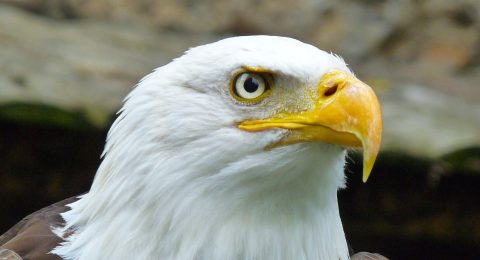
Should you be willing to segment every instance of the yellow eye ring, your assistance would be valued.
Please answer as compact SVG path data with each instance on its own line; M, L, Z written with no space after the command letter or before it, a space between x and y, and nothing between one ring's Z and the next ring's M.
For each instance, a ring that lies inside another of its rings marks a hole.
M233 78L230 88L231 95L236 99L241 102L253 104L259 102L268 95L271 90L272 78L270 74L266 73L262 73L246 71L241 72L236 74Z

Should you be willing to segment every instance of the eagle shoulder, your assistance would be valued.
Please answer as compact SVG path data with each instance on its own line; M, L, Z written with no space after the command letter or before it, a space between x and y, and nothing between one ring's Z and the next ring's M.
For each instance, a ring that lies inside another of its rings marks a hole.
M4 234L0 236L0 260L32 259L39 260L55 260L62 259L58 256L53 254L48 253L63 241L63 240L52 232L51 227L60 227L65 224L63 219L60 214L70 209L67 205L76 201L79 197L71 197L39 210L31 214L23 219Z

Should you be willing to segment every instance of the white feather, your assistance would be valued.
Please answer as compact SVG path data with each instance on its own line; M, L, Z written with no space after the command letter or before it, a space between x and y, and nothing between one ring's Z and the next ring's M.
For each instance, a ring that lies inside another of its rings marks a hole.
M145 77L128 96L119 116L109 132L102 162L89 193L71 205L71 210L63 214L67 225L57 232L66 238L66 242L52 251L66 259L293 259L348 259L348 251L338 209L337 192L344 184L345 151L338 147L319 143L299 144L268 150L263 148L285 136L286 130L275 130L258 133L245 132L238 129L235 123L250 118L263 118L283 110L303 110L313 105L302 100L302 93L315 87L323 73L332 68L348 70L341 59L298 41L286 38L266 36L232 38L192 49L183 56ZM230 79L242 66L263 67L278 74L273 94L257 105L249 106L237 103L229 94ZM73 229L74 235L66 236Z

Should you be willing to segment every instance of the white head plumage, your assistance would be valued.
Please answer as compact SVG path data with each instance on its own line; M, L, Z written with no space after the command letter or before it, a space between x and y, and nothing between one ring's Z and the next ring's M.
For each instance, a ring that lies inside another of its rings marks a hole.
M99 168L90 192L71 205L71 210L63 214L67 225L56 232L66 238L66 242L52 252L69 259L348 259L348 250L338 210L336 192L344 183L345 150L339 146L318 142L300 143L268 149L290 134L292 130L278 127L262 131L244 131L237 124L246 120L270 118L282 113L301 113L315 107L312 97L325 73L334 69L349 74L349 70L341 58L293 39L270 36L249 36L231 38L191 49L185 55L158 69L144 78L128 96L118 118L109 131L102 164ZM232 91L233 80L245 70L273 75L267 82L271 90L268 96L252 103L237 99Z

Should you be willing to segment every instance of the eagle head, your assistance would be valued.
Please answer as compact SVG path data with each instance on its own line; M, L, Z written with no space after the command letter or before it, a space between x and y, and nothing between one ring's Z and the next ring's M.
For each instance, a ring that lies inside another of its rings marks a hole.
M127 97L118 117L109 131L102 162L89 193L71 205L71 210L63 214L67 224L60 232L67 241L52 252L70 259L345 259L349 257L338 210L336 191L344 185L345 148L363 148L364 160L363 181L367 180L380 146L382 123L379 103L371 88L356 78L341 58L294 39L270 36L246 36L230 38L190 49L185 54L143 78Z

